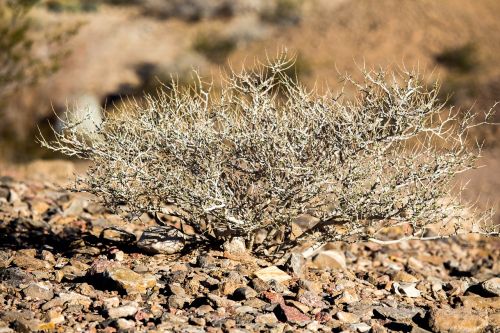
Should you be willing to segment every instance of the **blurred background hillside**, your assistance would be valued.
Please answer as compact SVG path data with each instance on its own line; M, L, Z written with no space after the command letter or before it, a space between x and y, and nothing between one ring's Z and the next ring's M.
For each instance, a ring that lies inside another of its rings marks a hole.
M462 109L474 108L478 113L490 108L500 97L500 0L173 0L0 0L0 174L9 172L18 175L33 175L50 164L50 174L71 172L75 161L44 164L38 160L63 158L40 148L34 140L39 130L49 134L47 123L57 124L56 114L61 115L67 107L111 110L126 102L128 97L140 100L144 93L153 93L173 76L182 84L190 84L192 70L196 69L208 79L219 76L221 71L246 65L252 66L255 60L274 55L284 47L297 58L291 73L307 84L335 89L340 87L339 73L357 74L360 66L377 67L405 66L409 68L418 67L431 85L437 79L441 80L443 100ZM475 134L488 147L481 162L488 166L466 175L474 180L466 195L498 206L500 195L500 164L499 128L491 127Z

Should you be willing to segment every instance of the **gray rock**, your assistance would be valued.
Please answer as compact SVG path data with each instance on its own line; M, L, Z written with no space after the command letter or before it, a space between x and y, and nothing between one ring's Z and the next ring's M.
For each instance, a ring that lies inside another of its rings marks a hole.
M244 314L249 313L254 314L258 312L257 309L256 309L253 307L245 305L238 307L234 310L236 314Z
M399 308L389 307L377 306L373 308L373 313L378 315L384 318L393 320L398 321L408 321L412 319L416 315L421 312L420 309L414 308L405 308L401 307Z
M174 254L182 251L185 245L185 235L179 230L172 227L150 227L145 230L136 245L147 253L156 254Z
M2 281L8 285L15 287L19 287L20 284L26 284L34 280L33 276L30 274L25 272L21 269L17 267L12 267L8 268L4 268L0 269L0 281Z
M47 282L43 283L41 282L37 282L39 283L31 283L27 288L23 289L23 293L25 297L29 297L32 299L37 299L44 300L48 301L54 297L53 289L51 284Z
M35 270L46 271L52 268L52 264L47 261L35 258L32 254L27 251L23 252L18 251L14 257L12 261L17 267L27 270L31 271Z

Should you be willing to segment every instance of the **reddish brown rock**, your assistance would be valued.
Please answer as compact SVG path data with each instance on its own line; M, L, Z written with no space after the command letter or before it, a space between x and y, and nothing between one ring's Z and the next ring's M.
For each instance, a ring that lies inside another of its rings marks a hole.
M262 292L262 294L263 298L271 303L279 304L283 304L284 302L283 296L277 293L270 291L266 291Z
M288 306L282 303L275 308L274 312L278 319L285 322L298 323L306 323L310 321L311 319L306 315L296 308L291 306Z

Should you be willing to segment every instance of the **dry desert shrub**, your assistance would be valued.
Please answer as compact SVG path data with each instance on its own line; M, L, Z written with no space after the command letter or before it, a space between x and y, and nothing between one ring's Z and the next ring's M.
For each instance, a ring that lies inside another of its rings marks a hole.
M486 229L488 213L474 214L460 200L460 189L453 185L454 176L474 167L481 146L468 144L467 133L472 127L489 124L494 109L485 112L485 119L478 122L474 114L446 110L437 98L438 87L426 87L417 72L403 71L390 75L383 71L364 71L364 82L357 82L345 77L346 88L352 88L357 93L348 98L346 94L308 90L286 72L293 63L285 55L280 57L251 71L231 72L226 78L219 93L211 92L211 85L201 80L189 89L178 88L175 84L157 97L149 97L146 105L131 106L123 115L108 116L90 133L84 133L78 123L67 123L54 142L41 141L43 145L64 154L94 161L86 177L79 180L76 189L97 194L110 207L122 207L133 217L145 213L166 213L179 217L196 231L198 239L215 245L234 237L244 237L250 250L257 254L278 257L304 240L319 244L329 241L381 240L381 232L388 227L406 224L406 233L402 239L428 239L427 227L437 222L456 233L463 231L466 220L474 224L468 231L498 235L495 226ZM292 222L303 213L317 218L317 223L298 233ZM439 233L432 237L444 237Z

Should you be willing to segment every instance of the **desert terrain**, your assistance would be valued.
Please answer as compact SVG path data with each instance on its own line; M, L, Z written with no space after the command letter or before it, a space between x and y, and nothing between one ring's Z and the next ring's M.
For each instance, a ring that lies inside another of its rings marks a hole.
M482 113L500 100L500 2L495 0L403 0L243 0L177 1L173 0L95 1L60 0L39 2L29 13L39 30L78 28L62 47L70 52L61 59L57 70L35 84L24 86L0 104L0 332L375 332L432 332L449 333L500 332L500 238L468 235L430 241L409 241L388 245L365 242L350 244L335 241L302 256L300 248L279 262L250 254L235 240L215 249L196 242L194 235L171 239L163 234L155 216L147 213L131 223L91 195L70 191L76 175L84 175L90 161L70 159L40 147L36 137L41 133L50 136L49 122L55 126L67 108L101 108L106 112L119 112L132 98L140 102L145 94L156 94L158 89L168 89L172 77L182 85L191 84L193 69L216 85L228 70L251 66L286 49L296 59L292 72L309 88L341 90L343 73L359 77L361 68L418 68L430 86L439 80L445 106ZM500 209L500 132L497 125L473 131L472 136L485 145L477 168L459 176L458 182L468 182L463 198L481 209ZM51 48L41 36L34 51L42 57ZM167 224L182 229L181 221L166 216ZM500 224L500 213L494 214L492 223Z

